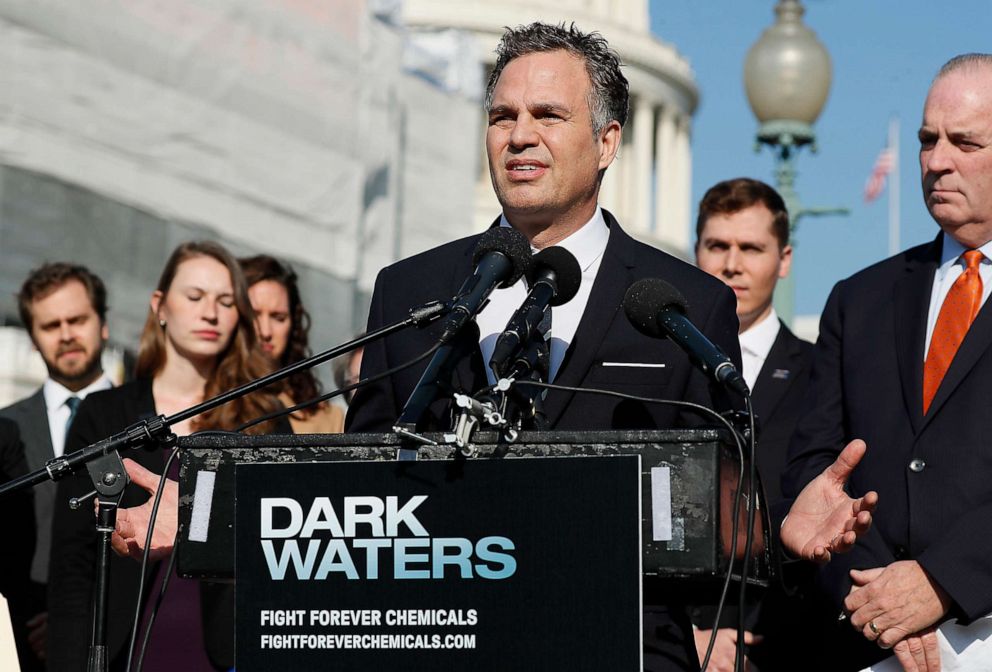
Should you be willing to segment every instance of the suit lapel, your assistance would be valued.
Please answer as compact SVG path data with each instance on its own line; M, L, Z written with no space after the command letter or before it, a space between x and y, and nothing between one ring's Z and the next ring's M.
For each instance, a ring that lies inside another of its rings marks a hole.
M923 250L919 257L907 259L906 273L896 284L894 290L894 321L896 352L904 403L914 434L919 432L923 426L922 404L922 389L924 350L929 304L934 276L938 263L941 247L941 239L939 235L935 242Z
M945 403L956 388L970 372L977 362L992 346L992 310L987 299L968 331L940 385L931 403L929 411L923 421L921 429L925 428Z
M770 418L794 380L800 374L802 365L801 350L798 341L791 333L784 324L780 324L780 329L756 380L752 398L756 414L766 421Z
M32 471L43 468L46 462L54 457L54 452L48 420L47 408L42 387L37 392L27 399L21 407L22 419L18 422L26 449L26 455L29 467Z
M629 269L632 265L629 253L631 239L621 229L612 215L604 210L603 214L610 229L610 236L587 303L574 337L569 346L554 383L565 386L579 386L594 363L595 357L611 324L620 310L624 295L630 283ZM574 393L555 389L549 393L545 403L545 409L549 423L554 427Z

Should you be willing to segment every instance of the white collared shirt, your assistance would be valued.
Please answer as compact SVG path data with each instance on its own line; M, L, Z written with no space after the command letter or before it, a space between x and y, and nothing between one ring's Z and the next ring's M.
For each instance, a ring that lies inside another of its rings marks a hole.
M567 303L553 308L550 349L550 379L554 380L582 317L607 245L610 231L598 206L593 217L579 229L556 244L572 253L577 260L582 272L579 290L573 299ZM493 291L487 305L476 317L480 332L480 347L490 385L496 382L488 364L497 340L515 311L520 307L527 295L528 289L526 280L522 278L512 287ZM509 222L502 215L500 225L509 227Z
M769 314L763 319L739 335L739 340L742 356L743 376L749 388L753 390L758 376L778 335L780 328L780 323L776 312L773 307Z
M943 238L941 261L934 278L928 315L925 346L923 356L925 360L928 353L932 336L939 314L941 306L954 283L964 271L965 267L964 260L960 257L967 249L945 232ZM979 271L983 286L981 305L985 303L992 291L992 262L990 258L992 254L992 241L990 241L978 248L985 255L979 266Z
M114 384L104 373L98 379L86 387L76 392L72 392L61 384L50 378L46 379L43 385L43 394L46 405L50 434L55 457L63 456L66 433L66 424L69 419L71 411L66 402L70 397L74 396L82 400L91 393L112 388Z

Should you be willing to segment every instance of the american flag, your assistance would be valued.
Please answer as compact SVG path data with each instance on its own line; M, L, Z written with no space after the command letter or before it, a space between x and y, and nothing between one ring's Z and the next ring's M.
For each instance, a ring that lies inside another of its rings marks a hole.
M871 173L865 185L864 192L864 201L869 204L880 196L886 185L886 178L893 168L894 160L894 152L888 147L882 149L877 158Z

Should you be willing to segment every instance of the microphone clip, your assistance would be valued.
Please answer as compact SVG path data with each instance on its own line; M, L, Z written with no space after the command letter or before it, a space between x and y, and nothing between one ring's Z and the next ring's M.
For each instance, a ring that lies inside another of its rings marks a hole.
M456 299L452 299L448 301L434 300L423 304L414 308L409 311L409 318L416 328L420 329L432 323L441 317L445 316L451 311Z
M720 413L732 426L734 430L745 444L743 445L749 445L752 440L750 417L746 411L738 410L731 410Z
M476 451L471 441L473 433L480 428L489 427L502 432L511 441L515 440L517 435L516 430L510 427L503 408L505 402L499 406L493 399L489 398L479 400L463 393L457 393L453 396L458 414L454 426L453 432L444 436L446 443L453 443L464 457L472 457Z

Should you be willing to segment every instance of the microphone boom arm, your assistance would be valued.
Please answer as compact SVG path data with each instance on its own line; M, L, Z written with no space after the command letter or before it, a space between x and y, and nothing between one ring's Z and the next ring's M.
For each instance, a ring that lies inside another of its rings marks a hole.
M191 418L307 369L314 367L373 341L412 326L421 328L447 314L451 308L451 302L433 301L410 310L407 318L295 363L258 379L251 381L168 417L163 415L139 421L121 432L70 454L49 460L43 468L0 485L0 497L48 480L58 481L72 474L93 460L118 450L137 448L168 438L173 425Z

